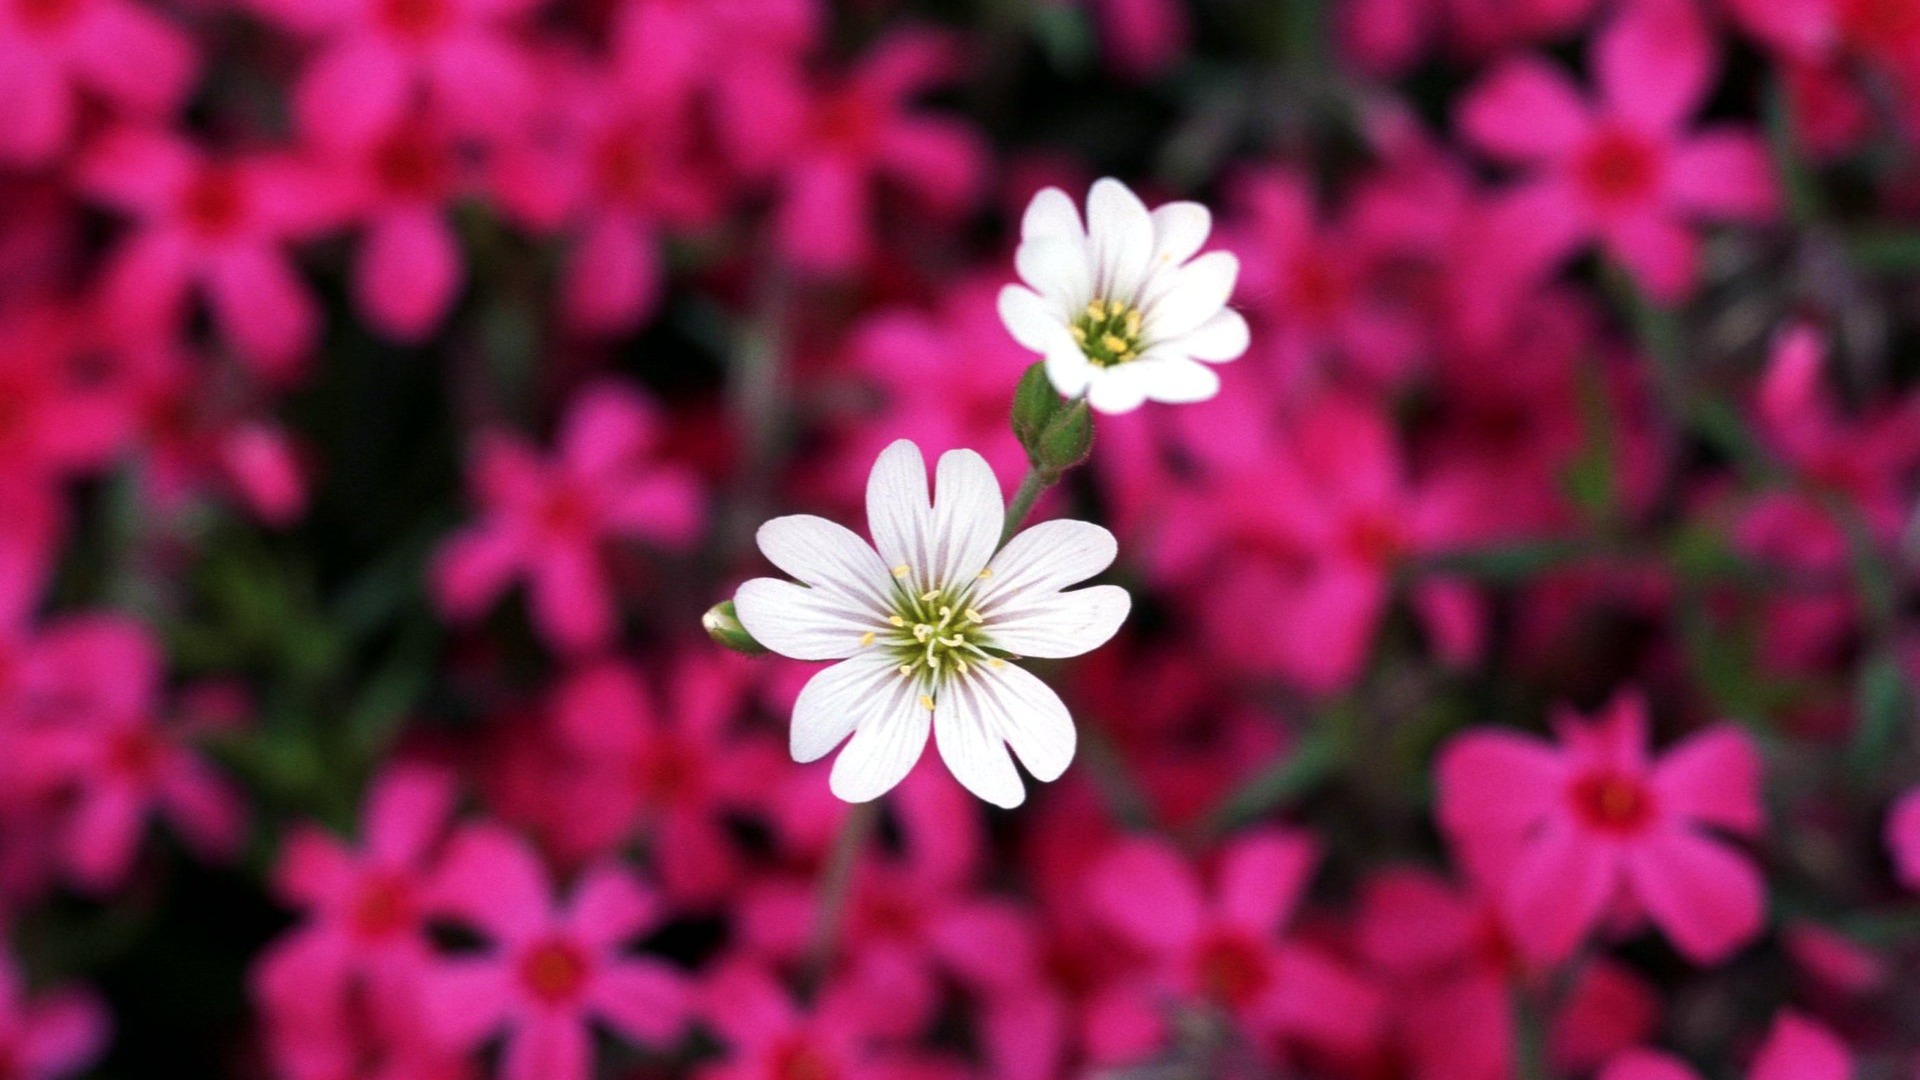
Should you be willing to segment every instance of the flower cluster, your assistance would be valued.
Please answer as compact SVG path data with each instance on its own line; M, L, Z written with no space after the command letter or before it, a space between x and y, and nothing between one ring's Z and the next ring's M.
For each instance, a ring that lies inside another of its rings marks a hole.
M1920 1074L1920 296L1920 0L0 0L0 1080L168 1075L316 1080L1037 1080L1282 1077L1304 1080L1887 1080Z

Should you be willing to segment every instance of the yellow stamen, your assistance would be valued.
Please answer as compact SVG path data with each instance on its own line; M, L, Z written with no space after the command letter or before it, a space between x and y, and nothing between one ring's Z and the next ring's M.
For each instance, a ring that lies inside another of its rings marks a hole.
M936 706L932 697L927 695L923 695L919 699L920 706L932 712Z
M906 620L901 616L897 614L889 616L888 622L896 628L903 628L906 624Z
M994 658L989 661L989 666L996 669L1005 667L1005 661L998 658Z
M1110 333L1102 336L1101 344L1110 352L1117 354L1127 351L1127 343L1117 336Z
M920 595L920 600L924 602L930 602L938 597L940 593L938 589L928 591Z
M901 564L894 567L891 572L894 577L898 579L904 579L910 572L910 567L906 564Z
M859 640L860 647L864 648L872 644L877 636L874 632L870 631L862 634Z
M994 572L989 566L979 571L978 577L983 579L992 577Z
M980 623L984 622L983 616L974 608L969 608L964 612L966 620L975 623Z

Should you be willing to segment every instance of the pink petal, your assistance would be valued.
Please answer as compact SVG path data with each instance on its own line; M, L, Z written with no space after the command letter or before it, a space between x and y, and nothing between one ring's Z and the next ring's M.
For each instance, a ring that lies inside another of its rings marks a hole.
M83 1071L93 1064L104 1050L111 1034L111 1018L100 1002L91 995L72 990L56 990L37 1001L30 1009L17 1051L23 1071L30 1076L63 1077Z
M87 5L84 26L75 34L75 47L70 57L76 72L89 86L133 112L155 115L171 112L180 105L190 89L197 62L193 41L175 24L134 3L114 0Z
M1758 934L1764 923L1764 884L1751 862L1718 843L1682 829L1661 830L1628 850L1625 862L1634 889L1654 923L1662 929L1682 954L1700 964L1717 963Z
M592 543L560 543L551 545L537 555L529 570L529 596L533 623L549 645L566 652L593 649L607 642L613 635L616 621L612 591Z
M1631 1050L1613 1059L1599 1075L1597 1080L1699 1080L1698 1074L1670 1055L1644 1050Z
M567 921L575 937L588 946L598 949L614 949L636 935L650 929L663 915L658 899L627 871L614 865L602 864L589 869L576 887L568 911Z
M454 1049L469 1049L492 1033L518 1005L519 993L508 967L494 959L451 958L438 962L423 973L421 989L422 1021L434 1040Z
M285 379L294 373L295 366L309 354L319 338L320 318L316 302L289 259L279 252L265 247L246 247L227 252L209 269L209 299L217 323L255 370L270 379Z
M614 964L598 972L589 993L591 1005L606 1022L624 1036L641 1045L663 1047L673 1041L685 1029L692 1002L692 994L685 978L664 963L651 960L630 960Z
M393 766L375 780L366 800L363 830L369 854L388 866L411 866L422 860L445 830L454 809L457 793L453 776L442 768L405 763Z
M102 136L87 149L78 166L79 184L89 195L129 214L158 217L171 213L173 201L199 164L195 153L179 139L140 128L121 128Z
M868 245L866 177L853 162L825 154L801 162L788 174L787 189L777 208L775 230L781 252L799 268L818 273L848 272L866 253Z
M1647 131L1670 131L1692 116L1705 98L1718 72L1719 60L1712 40L1692 0L1627 0L1618 18L1595 38L1593 61L1596 80L1603 96L1615 113Z
M0 56L0 113L9 118L0 128L0 162L32 167L49 163L64 150L71 134L75 117L75 100L55 57L30 46L16 46Z
M148 804L144 795L126 784L109 781L96 784L83 795L74 808L65 839L67 862L79 884L88 890L99 891L116 885L130 870L147 825Z
M1464 135L1489 154L1517 162L1537 162L1566 156L1578 146L1590 128L1588 108L1578 89L1560 68L1538 58L1524 57L1506 61L1469 91L1459 108L1458 123Z
M613 334L633 330L652 315L661 297L663 278L655 239L646 225L623 215L601 215L590 222L568 258L562 294L568 317L574 327L587 334Z
M1676 148L1669 166L1670 198L1677 208L1710 217L1768 222L1779 212L1780 201L1769 156L1757 136L1725 130L1706 132Z
M183 750L159 777L159 800L174 828L202 858L222 862L230 860L237 854L245 838L246 810L239 792L209 766Z
M571 405L558 438L561 458L575 475L609 479L638 464L641 456L653 442L660 425L659 412L643 394L617 381L601 380L581 391Z
M953 211L964 209L980 189L987 155L974 131L961 123L923 117L893 127L884 134L879 152L884 165L900 180L938 209Z
M662 469L623 486L608 511L608 521L623 535L635 536L671 546L683 545L695 539L703 520L703 495L693 476L679 470Z
M324 146L342 148L365 146L393 127L405 111L412 80L404 59L371 35L355 35L317 55L294 86L293 105L300 131Z
M1902 796L1895 804L1887 820L1885 838L1900 881L1910 889L1920 890L1920 789L1914 789Z
M284 839L273 874L275 889L284 900L297 907L311 907L345 894L358 879L357 865L353 855L337 837L312 825L299 825L289 830Z
M1697 734L1672 748L1654 767L1651 782L1660 810L1746 835L1758 831L1764 818L1759 796L1761 761L1751 739L1737 728L1722 725Z
M374 219L366 233L356 261L354 287L357 304L373 328L398 341L418 344L440 325L458 297L465 278L465 262L457 238L437 211L424 207L397 210Z
M1653 300L1665 306L1685 300L1691 294L1697 277L1698 243L1693 233L1677 222L1652 212L1631 215L1607 226L1605 239L1614 256L1623 263Z
M1284 945L1278 950L1275 987L1269 999L1261 1007L1262 1012L1285 1032L1337 1047L1360 1048L1377 1038L1384 1018L1382 996L1374 987L1319 951L1299 945Z
M1853 1074L1853 1064L1844 1044L1825 1028L1793 1012L1782 1012L1776 1019L1751 1068L1749 1080L1848 1080Z
M1233 924L1262 934L1276 932L1290 917L1311 877L1319 856L1318 845L1306 835L1271 828L1237 840L1226 850L1219 873L1219 902L1222 917Z
M528 843L497 824L467 825L451 842L428 891L433 909L469 921L502 942L524 942L545 931L549 925L550 901L549 878L538 856Z
M1094 866L1088 884L1093 913L1141 945L1162 952L1174 952L1194 940L1201 928L1202 900L1194 872L1172 849L1153 841L1134 839L1123 841Z
M1504 911L1510 933L1532 957L1546 964L1564 959L1596 923L1615 894L1619 878L1619 863L1613 852L1567 821L1553 821L1523 850L1506 883Z
M502 530L482 526L457 533L447 540L436 554L431 567L431 577L435 599L441 610L454 618L470 618L491 605L505 589L521 564L522 553L519 544Z
M482 136L501 137L512 135L527 122L538 99L538 84L527 56L512 39L502 34L474 30L440 44L431 59L434 90L453 123Z
M1542 740L1512 732L1480 729L1457 736L1441 752L1436 768L1440 821L1444 828L1455 833L1474 833L1483 831L1518 832L1529 828L1560 806L1568 770L1559 752Z

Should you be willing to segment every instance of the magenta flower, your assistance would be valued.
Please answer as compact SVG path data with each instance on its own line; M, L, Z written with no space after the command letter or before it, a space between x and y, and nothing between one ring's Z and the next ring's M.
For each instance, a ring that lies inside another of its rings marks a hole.
M637 392L608 381L589 386L576 397L560 429L557 454L547 459L516 435L493 433L483 439L472 459L468 484L483 510L483 520L452 535L441 548L432 570L434 593L441 609L453 618L470 618L491 604L516 576L527 579L533 623L550 645L568 651L600 647L616 629L612 593L601 558L601 543L615 537L643 538L676 545L690 540L700 523L700 496L691 474L651 457L661 429L652 405Z
M0 956L0 1073L18 1080L61 1080L87 1070L106 1047L111 1023L105 1009L91 993L71 988L57 988L29 997L22 974L9 957Z
M0 113L9 119L0 126L0 163L29 167L48 164L68 149L79 124L83 95L96 95L130 118L158 119L176 109L189 89L198 60L192 42L181 30L143 4L129 0L17 0L0 8Z
M1776 211L1777 196L1763 147L1751 133L1721 128L1692 133L1685 127L1711 89L1719 59L1693 5L1682 0L1633 0L1616 20L1595 38L1591 56L1600 99L1590 104L1561 70L1534 57L1512 59L1495 68L1465 99L1458 118L1464 135L1493 157L1525 167L1525 176L1511 198L1564 256L1593 238L1630 270L1647 292L1664 303L1685 299L1697 278L1698 240L1690 226L1700 218L1767 222Z
M721 117L740 163L752 173L774 177L777 188L773 233L780 252L797 267L819 273L846 273L868 258L874 245L871 213L879 180L889 181L919 198L929 209L951 213L965 209L979 193L987 155L974 131L958 120L919 112L913 100L955 77L961 61L950 41L928 32L908 31L894 34L869 51L854 70L837 82L814 88L786 65L768 63L745 67L720 86Z
M1749 1080L1849 1080L1854 1074L1853 1063L1844 1045L1829 1030L1789 1010L1778 1014L1748 1073ZM1669 1055L1637 1049L1615 1058L1599 1075L1597 1080L1698 1080L1698 1074Z
M81 161L79 184L91 197L131 217L134 230L110 253L101 286L108 316L132 341L161 342L173 340L187 311L188 293L197 286L204 291L216 328L261 375L285 379L315 346L321 330L317 305L285 248L318 225L306 183L284 162L259 157L214 157L172 135L126 129L101 138Z
M1910 889L1920 890L1920 788L1908 792L1895 803L1887 820L1885 838L1899 880Z
M1484 874L1516 940L1529 955L1546 964L1565 958L1611 909L1625 900L1646 913L1684 955L1702 965L1720 961L1760 931L1764 915L1764 885L1755 866L1711 833L1753 836L1763 823L1759 794L1761 762L1749 738L1731 725L1705 729L1653 761L1647 755L1646 708L1637 694L1623 693L1591 724L1567 713L1558 719L1559 748L1527 734L1479 729L1459 735L1443 750L1437 765L1440 822L1468 866Z
M884 1010L885 1000L869 1000L869 994L840 984L830 984L810 1010L796 1004L768 971L742 960L723 963L707 980L701 996L703 1014L729 1048L725 1059L696 1073L705 1080L931 1080L899 1054L879 1049L879 1040L869 1026L871 1018Z
M294 110L302 132L327 144L362 145L395 125L420 94L463 130L494 136L509 133L528 119L537 100L538 83L516 29L544 0L250 0L256 9L285 29L317 42L318 52L293 88Z
M1383 1003L1377 990L1328 953L1281 931L1293 920L1318 858L1317 843L1300 833L1270 829L1236 839L1223 849L1211 891L1205 890L1195 870L1167 845L1145 839L1124 841L1092 868L1088 882L1094 914L1154 960L1156 984L1182 1002L1215 1007L1234 1017L1250 1035L1260 1039L1292 1038L1335 1050L1363 1050L1380 1032Z
M501 1080L586 1080L592 1073L591 1022L596 1020L640 1045L661 1046L680 1036L692 999L681 977L662 961L628 954L624 948L663 921L659 901L628 872L608 863L584 872L567 902L556 906L546 872L531 846L496 825L466 827L451 843L432 890L431 907L481 932L490 943L481 953L444 955L425 973L424 988L428 1025L452 1046L470 1048L505 1028Z

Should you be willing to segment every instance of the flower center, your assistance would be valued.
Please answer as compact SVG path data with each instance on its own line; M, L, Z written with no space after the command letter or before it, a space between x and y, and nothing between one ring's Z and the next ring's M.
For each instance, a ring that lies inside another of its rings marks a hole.
M13 5L18 22L26 29L40 31L52 31L70 24L81 6L81 0L15 0Z
M246 213L247 197L240 179L231 169L212 166L202 169L187 185L181 196L179 214L190 230L207 239L219 239L230 235L239 228Z
M407 127L378 144L373 155L374 170L382 187L390 194L400 198L419 199L437 199L448 185L451 171L441 146L429 133Z
M588 967L586 958L579 949L566 941L550 940L535 945L523 955L519 972L522 984L531 997L548 1004L560 1004L576 998L587 981Z
M1623 835L1637 832L1650 821L1653 811L1651 796L1644 784L1634 777L1616 772L1602 771L1583 775L1574 782L1571 796L1577 811L1586 823L1597 830Z
M1658 162L1655 150L1643 139L1626 131L1609 131L1596 136L1579 159L1578 172L1581 185L1595 202L1609 206L1616 206L1643 200L1652 192L1658 177Z
M418 42L431 38L449 22L451 13L446 0L384 0L379 7L379 19L389 31L398 37Z
M1109 367L1137 358L1141 350L1141 334L1143 315L1138 307L1116 300L1094 299L1070 326L1070 331L1089 361L1098 367Z
M163 754L158 739L145 729L134 729L118 733L110 739L107 756L110 768L120 776L140 782L149 781L158 770Z
M974 665L1000 666L1005 662L992 651L982 615L970 605L974 585L936 587L916 592L910 579L911 569L904 564L895 568L894 613L888 617L886 629L866 633L859 642L863 648L877 643L894 653L901 676L919 680L927 692L921 698L922 705L931 710L936 692L949 676L965 676Z
M1272 984L1273 972L1265 951L1255 942L1235 935L1217 937L1201 946L1197 959L1199 981L1204 992L1214 1001L1235 1008L1249 1006Z
M775 1080L835 1080L840 1074L830 1058L808 1042L801 1040L795 1040L780 1047L775 1053L771 1073Z
M356 899L352 913L352 927L363 938L374 940L383 939L411 925L415 918L415 905L413 891L404 879L387 875L379 875L366 882Z

